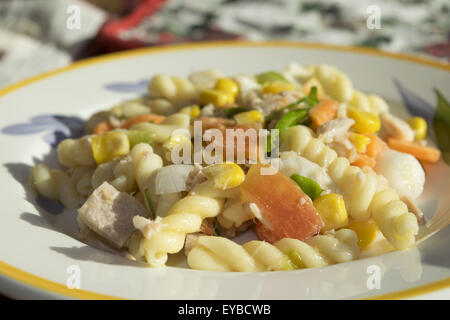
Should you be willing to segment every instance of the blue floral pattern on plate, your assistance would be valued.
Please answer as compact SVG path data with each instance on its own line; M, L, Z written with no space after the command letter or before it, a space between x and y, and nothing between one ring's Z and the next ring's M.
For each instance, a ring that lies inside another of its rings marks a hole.
M79 117L59 115L39 115L31 118L29 122L16 124L5 127L1 129L1 132L8 135L29 135L49 131L43 138L45 142L49 143L54 148L63 140L69 138L75 138L80 137L83 133L83 120Z
M115 82L109 83L104 86L105 89L112 91L126 93L132 93L143 94L147 93L147 89L149 81L149 79L145 79L135 82Z
M410 90L405 87L396 79L394 79L394 83L401 96L403 103L408 110L411 116L419 116L423 118L427 121L428 126L431 127L433 119L435 113L435 109L427 102L422 98Z

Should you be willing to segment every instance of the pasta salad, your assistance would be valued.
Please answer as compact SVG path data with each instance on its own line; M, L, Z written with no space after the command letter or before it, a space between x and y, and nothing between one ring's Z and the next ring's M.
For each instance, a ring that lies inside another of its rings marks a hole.
M164 267L170 255L184 252L190 269L217 271L276 271L318 267L345 262L394 250L403 250L415 245L415 238L425 217L414 202L423 192L425 181L424 163L436 163L440 157L440 151L427 144L427 123L419 116L404 120L392 114L386 101L378 95L365 93L355 88L347 75L336 67L324 64L303 66L292 62L284 71L268 71L253 75L226 76L215 70L195 72L184 78L160 74L153 76L148 85L148 94L96 113L85 121L83 137L64 140L56 147L61 168L51 169L44 164L37 164L32 171L33 186L40 195L59 202L67 208L76 209L80 234L86 242L94 246L114 249L128 258L155 267ZM242 244L234 240L241 234L253 231L257 239Z

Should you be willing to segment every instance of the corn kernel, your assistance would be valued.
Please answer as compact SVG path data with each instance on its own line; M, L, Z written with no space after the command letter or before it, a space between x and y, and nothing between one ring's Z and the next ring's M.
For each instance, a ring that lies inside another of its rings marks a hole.
M281 92L288 91L294 91L298 89L293 85L289 83L277 81L278 82L267 83L269 84L264 85L263 89L263 93L270 94L277 94Z
M188 115L191 119L195 119L200 113L200 107L197 105L191 105L193 106L188 106L181 109L179 112Z
M368 145L371 141L370 138L365 136L361 134L355 133L351 133L349 139L350 137L350 140L355 146L358 153L365 153Z
M97 164L100 164L111 160L118 157L125 155L129 152L130 148L129 140L127 134L121 131L112 131L100 135L94 136L92 139L91 147L92 147L93 154Z
M415 134L415 140L418 141L425 139L427 134L427 124L425 120L421 117L414 117L410 119L409 118L408 123Z
M345 205L342 195L332 193L321 196L314 200L313 204L316 209L324 222L324 226L320 231L325 231L340 228L346 226L348 223L348 216Z
M230 94L234 97L238 96L239 88L238 84L234 81L228 78L220 78L222 79L218 79L214 88L215 89Z
M201 92L200 97L200 103L204 105L211 103L212 104L216 107L222 107L226 105L233 104L235 99L234 100L234 96L228 93L221 91L213 89L206 89Z
M241 167L234 163L230 162L225 162L227 163L215 164L207 167L203 169L203 173L205 174L208 179L212 179L216 188L223 190L239 186L244 180L245 174Z
M234 120L235 119L237 124L246 124L259 123L263 123L264 121L264 116L261 112L254 110L253 110L245 112L239 113L234 116Z
M380 121L377 115L373 114L373 113L361 110L358 110L352 107L347 107L347 115L355 121L355 123L352 128L359 133L375 133L380 129L381 125Z
M357 234L358 238L358 246L362 249L363 249L367 247L376 240L377 236L378 228L375 223L368 221L356 221L352 223L346 228L348 228L352 230Z

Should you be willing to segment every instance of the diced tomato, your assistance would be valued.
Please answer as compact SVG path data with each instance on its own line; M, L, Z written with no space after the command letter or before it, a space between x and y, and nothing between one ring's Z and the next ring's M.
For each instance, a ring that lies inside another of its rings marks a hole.
M256 230L260 239L272 243L285 237L298 239L303 241L318 233L324 224L322 220L309 197L296 185L294 181L278 172L272 175L265 175L261 174L261 164L255 164L250 169L247 174L244 182L240 185L241 195L241 201L244 203L256 203L261 215Z

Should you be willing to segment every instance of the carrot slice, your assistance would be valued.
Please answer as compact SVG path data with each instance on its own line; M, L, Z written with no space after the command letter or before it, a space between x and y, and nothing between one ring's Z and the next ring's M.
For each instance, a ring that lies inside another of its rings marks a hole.
M128 129L129 129L136 124L141 123L148 122L152 122L156 124L158 124L165 120L166 117L161 115L153 114L141 114L143 115L136 116L129 119L124 123L122 124L121 128Z
M260 212L254 216L259 219L256 230L261 239L272 243L285 237L298 239L303 241L318 233L324 224L320 216L314 206L310 198L298 187L294 181L278 172L271 175L263 173L261 164L255 164L249 170L244 181L240 186L241 196L242 203L255 203ZM262 223L265 225L258 225Z
M362 134L364 135L370 139L370 143L367 145L365 154L370 157L374 159L377 159L378 155L383 151L387 149L386 143L380 138L375 134L371 133L366 133Z
M101 134L109 131L115 128L113 126L109 121L104 121L99 123L94 127L93 132L93 134Z
M336 118L338 110L338 102L332 99L327 98L321 100L318 105L309 110L309 115L313 122L316 127L317 127L335 118Z
M376 160L373 158L367 155L363 154L359 154L357 160L352 163L352 165L357 166L361 168L367 166L371 168L374 168L376 164Z
M389 147L395 150L402 152L411 154L419 160L421 160L433 163L438 161L442 153L437 149L430 147L423 146L415 142L406 141L392 138L389 138L387 142Z

